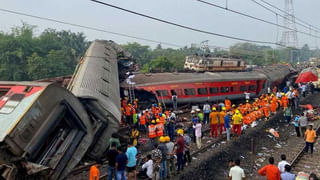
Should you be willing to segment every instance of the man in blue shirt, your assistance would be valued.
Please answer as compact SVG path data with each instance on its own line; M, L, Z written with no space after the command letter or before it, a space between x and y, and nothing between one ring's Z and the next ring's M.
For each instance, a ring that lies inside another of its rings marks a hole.
M128 180L135 179L136 179L136 161L137 149L133 146L133 142L130 142L128 145L127 152L126 150L126 155L128 159L127 168Z
M229 114L230 116L230 111L228 111L224 117L224 125L226 129L227 137L227 141L230 141L230 118Z
M295 174L290 173L291 167L291 166L287 164L286 166L285 164L285 172L280 175L282 180L295 180L295 176L296 178Z

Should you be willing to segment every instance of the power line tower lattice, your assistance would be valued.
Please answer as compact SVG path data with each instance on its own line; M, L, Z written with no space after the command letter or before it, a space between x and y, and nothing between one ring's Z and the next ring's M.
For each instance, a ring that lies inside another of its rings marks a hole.
M294 13L293 0L285 0L285 11L286 13L284 15L284 26L288 28L288 29L285 29L282 33L282 40L281 44L287 46L287 47L298 48L298 44L297 31L296 26ZM287 30L289 29L293 29L291 30Z

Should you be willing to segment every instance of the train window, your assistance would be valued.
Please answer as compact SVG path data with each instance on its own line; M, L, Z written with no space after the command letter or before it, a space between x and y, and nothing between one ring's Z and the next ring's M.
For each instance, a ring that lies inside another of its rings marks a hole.
M240 91L243 92L247 91L247 87L245 86L240 86Z
M156 92L157 96L169 96L169 94L167 90L157 90Z
M187 95L195 95L195 90L192 88L188 88L190 89L184 89L184 94Z
M234 92L235 87L234 89L234 87L230 87L230 92Z
M208 94L207 89L208 88L198 88L198 94L201 95L207 95Z
M221 93L228 93L229 91L229 87L221 87L220 90Z
M209 88L210 95L211 94L217 94L218 92L218 88Z
M249 91L254 91L255 90L255 86L254 85L250 85L249 87Z
M175 90L171 89L171 95L177 95L177 94Z

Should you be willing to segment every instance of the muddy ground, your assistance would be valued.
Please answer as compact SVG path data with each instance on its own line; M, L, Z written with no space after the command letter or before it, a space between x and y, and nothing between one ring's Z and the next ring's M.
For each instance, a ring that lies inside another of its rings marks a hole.
M260 121L258 126L254 128L249 128L245 130L243 135L239 138L234 137L230 142L217 143L205 152L197 156L190 165L186 167L183 173L179 176L173 177L176 179L209 179L218 180L226 179L229 170L228 163L229 159L241 159L241 166L245 171L246 179L266 179L257 175L257 170L267 163L269 157L274 156L277 164L281 154L286 154L289 162L293 159L296 154L303 146L304 142L302 138L297 138L295 132L293 125L288 125L284 120L282 112L280 112L267 121ZM314 106L319 106L320 94L318 93L309 96L301 101L301 104L306 104L310 103ZM279 131L280 138L276 139L264 130L269 128L273 128ZM301 110L296 110L293 114L301 113ZM253 143L254 148L251 147ZM254 149L253 154L252 149Z

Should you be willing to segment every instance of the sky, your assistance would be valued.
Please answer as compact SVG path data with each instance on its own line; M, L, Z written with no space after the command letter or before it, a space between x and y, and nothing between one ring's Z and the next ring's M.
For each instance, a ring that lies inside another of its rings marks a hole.
M15 11L77 24L129 35L154 40L158 42L165 42L175 44L182 46L189 46L193 43L198 44L205 40L209 40L209 45L215 46L228 47L240 41L195 32L159 22L135 15L86 0L0 0L1 4L0 9ZM279 42L283 29L278 27L267 24L198 2L197 0L101 0L101 1L166 20L208 31L247 39L277 42L277 33ZM149 42L86 29L22 16L0 11L0 31L6 32L10 32L11 28L17 26L21 26L22 22L37 26L36 34L40 34L44 29L51 28L59 30L70 30L74 32L83 32L89 40L101 39L112 40L120 44L131 42L137 42L154 47L158 44ZM320 6L320 0L294 0L294 6L295 16L315 26L320 28L320 13L317 13ZM276 15L260 7L250 0L228 0L228 8L249 14L269 21L276 22ZM298 39L299 47L307 43L312 48L319 46L320 39L308 36L298 33ZM284 0L265 0L268 2L284 10ZM205 0L225 7L226 0ZM297 25L298 30L310 33L310 30ZM283 25L283 20L280 16L278 19L279 24ZM161 45L164 47L171 47L164 44ZM320 31L317 35L320 36Z

